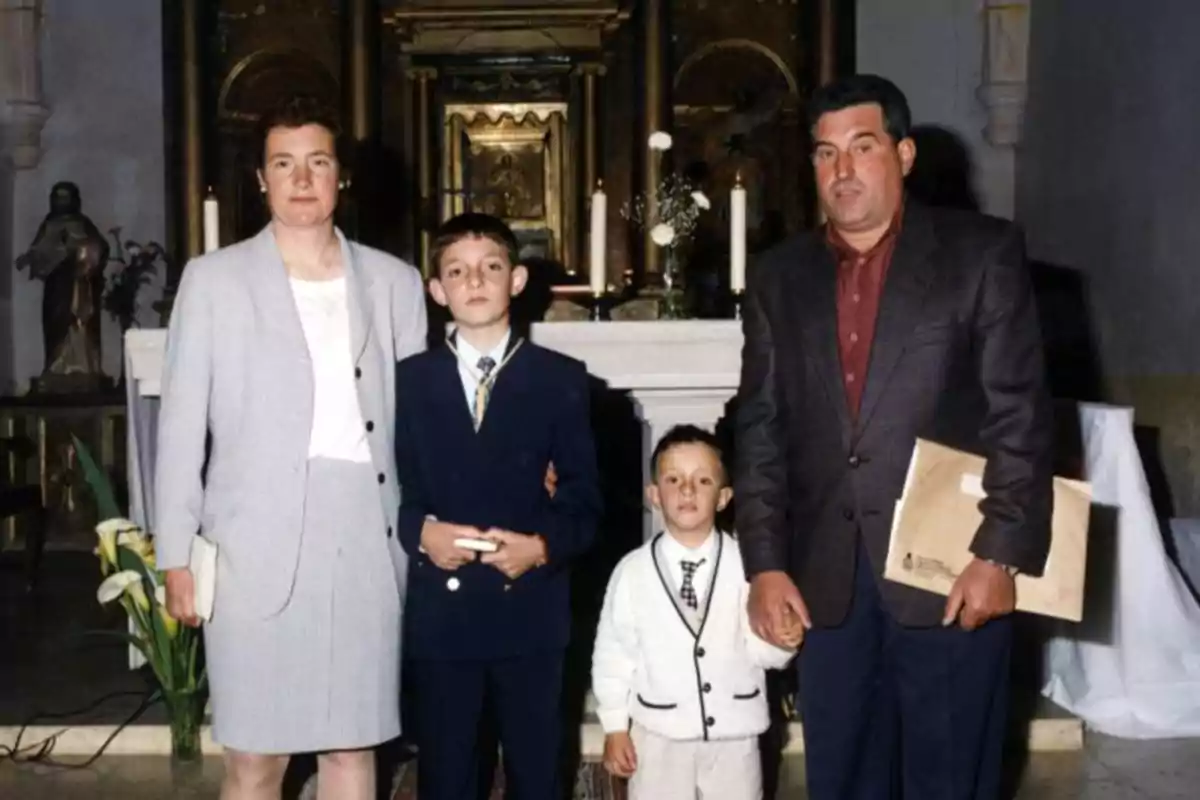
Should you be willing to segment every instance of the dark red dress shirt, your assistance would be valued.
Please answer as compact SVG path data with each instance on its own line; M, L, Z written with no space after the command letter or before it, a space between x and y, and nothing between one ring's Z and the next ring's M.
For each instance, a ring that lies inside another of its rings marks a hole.
M837 262L837 285L836 290L837 328L842 374L849 409L852 416L857 418L865 385L871 350L883 287L893 254L903 212L897 214L888 230L876 245L866 252L860 252L851 247L831 225L826 225L826 238Z

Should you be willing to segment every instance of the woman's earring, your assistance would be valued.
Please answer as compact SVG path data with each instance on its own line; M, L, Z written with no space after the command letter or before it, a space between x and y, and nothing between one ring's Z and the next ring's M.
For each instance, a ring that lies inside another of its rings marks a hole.
M346 190L350 188L351 184L351 179L341 179L338 184L338 190Z
M260 194L266 195L265 194L267 193L267 189L265 185L260 185Z

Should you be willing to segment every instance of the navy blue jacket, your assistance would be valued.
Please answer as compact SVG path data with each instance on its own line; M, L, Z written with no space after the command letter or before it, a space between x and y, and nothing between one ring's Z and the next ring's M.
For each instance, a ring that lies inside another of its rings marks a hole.
M507 657L566 647L570 631L569 565L591 546L602 507L590 417L588 376L582 363L525 341L497 375L481 429L475 432L454 353L445 345L406 359L397 366L396 417L397 466L402 496L398 527L401 544L411 558L406 608L406 656L428 659L482 659ZM511 581L495 568L475 561L451 572L441 570L419 551L420 532L427 514L445 522L541 535L547 543L548 563ZM547 493L543 480L552 461L559 479L553 500Z

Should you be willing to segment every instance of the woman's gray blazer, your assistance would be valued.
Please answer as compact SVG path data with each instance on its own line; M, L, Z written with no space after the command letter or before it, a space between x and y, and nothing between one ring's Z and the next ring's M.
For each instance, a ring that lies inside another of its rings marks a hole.
M169 326L163 375L155 476L155 532L159 569L187 566L192 537L200 532L219 544L217 605L269 617L287 603L295 573L300 541L314 390L311 360L285 268L269 226L251 239L191 261L184 271ZM354 371L399 589L403 597L407 562L394 531L400 497L394 459L394 375L396 362L425 348L427 328L423 283L417 270L390 255L349 241L338 231L347 283ZM211 433L211 450L205 471L207 433Z

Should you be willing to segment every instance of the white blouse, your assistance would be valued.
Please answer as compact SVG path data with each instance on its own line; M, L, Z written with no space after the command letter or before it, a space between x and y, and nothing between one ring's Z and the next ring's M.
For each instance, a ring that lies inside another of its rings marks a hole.
M309 458L321 457L358 463L370 463L371 458L365 425L358 399L351 353L350 327L346 279L342 277L334 280L308 281L291 278L290 283L309 351L314 373L313 423L310 435Z

